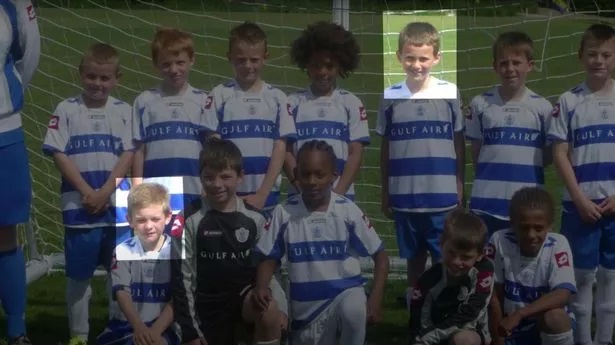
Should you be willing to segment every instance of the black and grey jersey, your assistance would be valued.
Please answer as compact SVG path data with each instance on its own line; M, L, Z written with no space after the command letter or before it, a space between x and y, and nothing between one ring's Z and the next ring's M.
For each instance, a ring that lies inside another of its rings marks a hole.
M441 263L437 263L422 275L413 291L411 302L410 319L410 344L433 345L447 341L458 331L467 329L476 331L487 345L491 341L487 321L487 308L493 291L494 281L494 270L493 263L488 259L483 259L475 264L467 274L452 281L448 277L445 266Z
M257 260L253 249L265 224L265 217L238 198L235 212L222 212L212 209L205 201L197 200L192 204L180 220L184 224L182 232L177 232L173 242L172 291L175 318L182 331L182 341L187 342L200 336L198 320L197 306L233 294L238 294L255 280Z

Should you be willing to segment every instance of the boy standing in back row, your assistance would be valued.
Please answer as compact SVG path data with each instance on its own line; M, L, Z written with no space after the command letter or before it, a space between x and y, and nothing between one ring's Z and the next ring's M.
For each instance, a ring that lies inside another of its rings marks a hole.
M438 32L430 23L409 23L400 34L397 56L407 76L405 85L411 93L409 97L399 94L396 87L385 90L385 98L378 115L376 132L383 137L381 146L382 190L381 208L384 214L394 219L400 256L408 260L406 306L418 278L424 272L428 249L433 262L439 261L441 257L439 238L442 232L446 213L457 206L463 206L465 155L463 131L464 123L458 98L448 99L436 99L448 89L454 89L454 95L459 96L455 84L435 79L429 72L440 60L440 38ZM394 94L398 99L385 99Z

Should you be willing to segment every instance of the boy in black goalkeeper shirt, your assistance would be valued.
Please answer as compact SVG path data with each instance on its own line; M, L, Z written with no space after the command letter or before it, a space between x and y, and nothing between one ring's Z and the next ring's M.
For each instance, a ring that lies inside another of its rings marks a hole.
M446 344L467 345L485 345L490 343L490 335L487 320L487 308L492 294L494 279L494 266L483 254L487 230L483 222L477 216L462 210L458 209L451 212L446 219L443 233L440 240L443 256L442 261L435 264L420 277L416 287L413 291L410 308L410 345L442 345Z
M183 344L196 345L231 345L237 343L235 328L240 323L254 326L254 341L256 345L279 344L281 329L281 315L277 304L272 300L266 311L257 311L250 298L256 274L257 259L252 251L265 225L265 218L242 199L235 195L243 176L241 151L231 141L214 139L208 142L200 156L200 178L206 196L194 202L179 219L181 230L175 223L173 231L172 294L176 320L181 330ZM280 296L282 290L278 284L272 284L273 296ZM281 303L286 298L277 298Z

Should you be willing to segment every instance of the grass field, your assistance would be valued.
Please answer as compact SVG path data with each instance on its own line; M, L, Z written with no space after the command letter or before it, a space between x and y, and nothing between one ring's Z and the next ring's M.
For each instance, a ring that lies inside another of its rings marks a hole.
M289 92L306 86L307 80L304 74L289 64L288 45L309 22L330 19L330 14L285 13L281 15L270 13L212 13L153 10L121 11L106 9L69 10L60 8L40 8L38 12L40 28L43 36L43 54L38 73L28 91L24 125L27 131L35 195L34 203L35 227L40 250L45 254L62 251L62 230L58 208L59 178L51 162L40 154L40 149L48 118L56 104L79 91L77 68L81 52L95 40L110 42L121 50L123 70L122 84L115 94L130 103L139 91L155 85L157 81L149 57L149 41L158 25L176 26L191 32L195 35L197 55L191 82L194 86L209 90L232 75L225 58L228 30L243 20L253 20L262 24L268 35L270 58L264 77L269 82ZM397 67L394 53L398 39L393 33L381 37L381 32L396 33L409 21L418 19L430 22L443 31L443 60L436 70L442 78L457 82L466 101L496 81L489 68L491 57L490 45L499 31L524 30L536 40L536 64L539 70L532 74L529 87L544 96L556 96L582 79L575 56L580 32L588 25L589 20L576 18L546 20L539 17L492 18L452 17L432 13L423 16L359 14L350 16L351 29L360 41L363 56L359 70L347 80L341 81L342 86L357 94L364 102L369 113L370 128L374 128L379 97L384 86L404 79ZM64 293L64 280L62 274L53 274L30 285L27 317L29 332L35 344L59 344L67 341ZM365 155L364 166L358 178L357 198L385 241L391 255L397 255L392 226L379 212L380 195L378 157L379 138L374 134ZM384 323L369 331L369 344L405 344L406 314L395 306L394 298L403 292L403 284L391 282L386 294ZM95 283L91 312L91 332L93 336L102 330L107 314L105 306L103 281L98 279ZM550 167L547 174L547 186L559 197L559 183ZM467 180L471 181L472 173L468 165Z

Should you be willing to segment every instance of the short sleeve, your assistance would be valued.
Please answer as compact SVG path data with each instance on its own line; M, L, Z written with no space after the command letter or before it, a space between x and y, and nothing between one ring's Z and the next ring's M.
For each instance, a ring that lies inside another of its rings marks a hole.
M34 6L30 0L15 1L17 13L17 23L19 34L19 44L20 55L16 62L16 67L20 74L22 86L25 89L31 80L39 64L41 44L39 29L37 21L37 17Z
M143 121L143 117L145 110L145 106L142 101L140 96L136 98L132 107L132 139L136 142L142 142L145 137L145 131Z
M453 124L455 132L460 132L464 131L465 125L464 121L464 117L461 108L461 95L457 89L457 98L449 100L448 101L450 105L453 118Z
M69 137L67 113L65 109L64 103L60 103L56 108L50 118L49 121L45 138L43 142L43 152L48 155L52 156L56 152L64 152L69 142Z
M124 103L121 108L121 121L123 125L120 129L121 131L121 135L122 145L123 151L130 151L134 150L134 142L133 142L131 126L130 124L133 111L132 107L128 104Z
M480 99L478 95L476 98L475 96L467 107L466 107L464 116L465 120L466 128L466 137L470 140L482 141L483 136L482 131L480 120L481 114L480 103Z
M551 113L554 108L552 104L546 99L541 103L541 107L539 110L539 115L542 121L543 128L542 129L542 134L545 139L545 146L551 145L552 140L548 136L548 131L551 125L550 125L553 118L551 115Z
M349 129L349 142L360 142L367 145L370 141L368 123L368 116L364 105L359 98L354 95L350 94L346 97L346 106L349 116L349 121L348 125Z
M561 96L558 100L552 109L550 113L548 132L547 138L551 141L570 141L570 129L568 125L569 113L568 105L564 96Z
M131 279L131 264L135 261L129 260L117 260L117 252L121 250L120 245L118 245L113 256L111 268L112 295L115 300L117 291L124 290L130 293Z
M217 85L207 97L204 108L204 113L202 117L202 123L200 124L204 131L209 132L218 132L219 128L219 115L222 111L223 103L223 85Z
M284 214L283 205L278 205L274 210L271 218L264 226L262 234L256 245L256 250L265 256L271 259L280 260L286 253L286 246L284 236L288 225L288 221Z
M349 203L349 214L346 223L349 233L350 246L359 256L366 257L372 256L385 249L382 241L376 232L370 221L364 213L359 208L355 203Z
M276 96L278 109L279 123L279 137L289 139L295 139L297 135L296 132L295 123L294 119L292 115L289 111L287 97L282 91L276 89Z
M549 285L551 290L560 289L566 289L573 293L576 293L576 283L574 275L573 260L569 244L566 238L562 236L558 236L555 246L554 254L551 259L550 266L551 268L549 276Z
M499 243L502 236L497 232L492 235L487 244L485 248L485 256L492 261L494 270L494 282L499 284L503 284L505 277L503 257L502 257L500 248Z
M386 118L391 115L390 114L393 104L392 102L383 99L380 104L377 117L376 128L376 132L378 135L386 137L387 122L391 120Z

